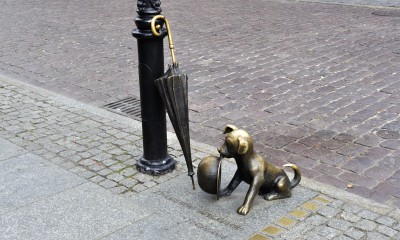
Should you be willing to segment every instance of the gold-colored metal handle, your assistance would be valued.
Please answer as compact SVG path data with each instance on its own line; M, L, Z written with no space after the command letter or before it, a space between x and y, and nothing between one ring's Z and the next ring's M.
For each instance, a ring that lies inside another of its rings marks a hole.
M153 35L158 36L162 35L157 31L162 27L160 25L156 25L156 20L160 20L159 19L164 21L166 26L168 37L169 47L171 54L172 62L175 66L176 62L174 51L174 47L172 39L172 34L171 34L169 22L167 18L166 18L162 15L157 15L153 17L151 21L151 30L153 34Z

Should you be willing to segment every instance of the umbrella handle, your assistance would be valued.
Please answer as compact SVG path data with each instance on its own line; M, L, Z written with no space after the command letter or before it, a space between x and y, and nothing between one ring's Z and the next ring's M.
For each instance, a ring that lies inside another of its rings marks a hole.
M156 25L156 20L158 20L160 19L164 21L165 22L168 36L169 47L170 49L173 66L174 64L175 66L176 62L174 50L174 47L172 39L172 34L171 34L169 22L167 18L166 18L162 15L157 15L153 17L151 21L151 30L153 34L153 35L158 36L162 35L157 31L161 28L161 25Z

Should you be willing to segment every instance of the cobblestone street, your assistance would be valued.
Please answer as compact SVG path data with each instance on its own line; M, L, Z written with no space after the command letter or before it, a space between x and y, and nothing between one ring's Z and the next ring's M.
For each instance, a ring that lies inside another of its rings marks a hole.
M400 207L400 104L400 83L399 79L400 61L400 20L398 8L382 8L290 1L229 1L210 2L205 0L189 1L178 0L170 2L162 2L163 14L170 18L180 67L189 75L191 136L194 140L214 146L221 145L223 127L229 123L245 128L254 136L257 150L278 166L291 161L300 166L303 176L388 205ZM130 96L139 96L136 43L130 32L134 27L135 7L132 1L53 1L41 0L15 1L7 0L0 2L1 41L0 56L0 71L4 74L83 102L99 106ZM61 113L47 113L46 117L25 110L49 107L55 110L61 108L44 102L44 106L20 105L18 115L6 115L0 124L0 134L15 142L35 141L30 150L42 153L53 161L61 161L102 185L118 192L139 191L156 183L135 178L125 179L135 173L126 154L134 154L129 146L140 143L138 133L120 127L112 128L71 110ZM4 85L1 110L7 113L20 95ZM31 118L37 116L33 123L39 127L34 129L23 121ZM93 156L96 161L86 159ZM83 133L76 138L76 132ZM117 160L121 165L113 165ZM169 55L166 47L165 56Z

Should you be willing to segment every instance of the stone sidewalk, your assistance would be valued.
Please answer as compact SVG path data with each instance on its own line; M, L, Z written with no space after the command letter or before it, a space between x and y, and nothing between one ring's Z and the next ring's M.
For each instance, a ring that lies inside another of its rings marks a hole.
M191 136L194 140L214 146L220 145L222 128L229 123L245 128L254 136L258 151L278 165L291 161L301 166L306 177L344 189L352 185L347 191L387 204L400 207L400 118L399 49L400 21L398 8L377 8L312 2L275 0L241 1L176 0L162 3L163 13L170 19L176 47L176 55L182 70L189 75ZM130 33L134 26L135 2L124 0L116 2L102 0L74 1L50 0L27 1L0 1L0 43L0 71L18 79L92 105L100 106L130 96L139 97L136 42ZM61 133L70 132L81 117L71 111L71 120L63 122L63 127L54 129L54 124L58 117L51 117L44 132L38 132L39 142L73 162L88 156L96 156L100 159L109 159L109 155L116 155L114 160L123 162L112 170L107 166L114 162L106 162L100 167L97 162L85 161L86 166L96 172L115 173L115 178L122 181L123 174L115 172L124 167L124 151L129 151L137 136L131 135L127 141L120 138L129 133L119 130L111 130L99 123L87 133L85 127L76 130L86 132L85 139L58 139ZM96 178L100 183L123 191L135 187L137 179L117 186L102 178ZM76 150L67 147L83 143L94 148L77 156ZM99 151L113 150L115 141L122 146L124 150L104 154ZM56 139L58 146L54 149L47 137ZM362 2L383 3L379 0ZM96 140L102 140L100 149ZM46 124L37 119L39 126ZM384 16L389 9L392 15ZM170 55L165 48L165 57ZM94 124L92 119L85 124ZM135 170L126 170L128 175ZM82 174L91 174L82 170Z
M252 211L244 217L237 214L236 209L240 205L247 190L246 185L242 185L229 197L216 201L215 197L199 190L193 191L185 169L177 140L169 133L169 153L178 160L178 169L170 174L155 177L137 173L133 166L141 151L140 122L48 92L1 75L0 83L0 183L0 239L160 239L369 239L400 239L400 210L392 207L378 204L339 189L333 188L305 178L294 190L292 199L267 202L260 197L255 200ZM193 152L196 166L202 157L215 153L215 148L193 141ZM227 160L223 165L223 185L227 184L236 166Z

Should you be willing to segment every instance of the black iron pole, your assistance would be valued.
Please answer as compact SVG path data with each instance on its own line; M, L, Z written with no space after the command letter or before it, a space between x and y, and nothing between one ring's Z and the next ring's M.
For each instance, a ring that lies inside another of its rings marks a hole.
M167 34L165 28L161 29L162 35L158 37L153 36L151 29L151 19L156 15L161 13L160 0L138 0L137 5L137 11L138 15L135 21L137 28L133 30L132 35L137 39L139 66L139 78L141 107L143 142L143 155L136 165L139 172L154 175L161 175L172 171L175 167L176 161L168 155L167 148L166 111L163 103L154 83L155 79L161 77L164 73L163 39ZM159 22L160 26L164 23Z

